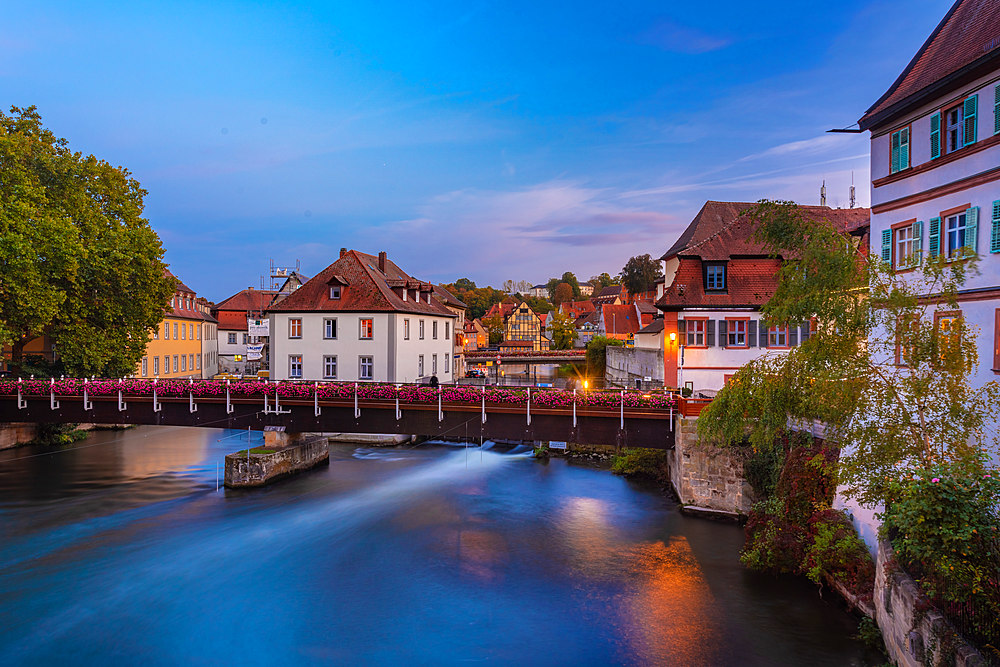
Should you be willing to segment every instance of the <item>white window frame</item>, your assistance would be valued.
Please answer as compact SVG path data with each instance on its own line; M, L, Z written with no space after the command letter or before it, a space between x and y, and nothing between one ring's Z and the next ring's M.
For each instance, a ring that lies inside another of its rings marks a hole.
M432 339L437 341L438 337L438 323L435 319L433 322L432 320Z
M419 353L418 358L418 377L424 377L424 355Z
M444 358L444 370L445 374L450 373L450 355L449 353L445 353Z
M969 243L966 235L968 228L968 222L967 211L963 211L959 213L947 216L944 221L947 247L947 257L954 257L959 251L963 247ZM954 233L956 241L962 240L956 246L952 247L952 234ZM955 221L955 230L952 229L952 221Z
M359 331L358 329L359 340L374 340L374 318L359 318ZM369 336L364 336L364 328L367 321L370 327Z
M325 355L323 358L323 365L324 379L337 379L337 355Z
M148 376L148 357L144 356L141 361L141 374L144 378Z
M336 340L338 336L337 335L337 318L324 318L323 323L323 336L324 340Z
M160 360L159 356L153 356L153 371L154 377L159 376L160 366Z
M726 346L733 348L744 348L748 347L748 328L749 320L745 319L727 320L727 333Z
M410 322L409 318L404 318L403 323L403 340L410 340Z
M916 241L914 225L910 225L905 227L901 227L894 230L895 258L895 266L896 270L910 268L913 266Z
M359 380L372 380L374 376L374 357L370 355L359 356ZM365 368L367 362L368 374L365 374Z
M288 323L289 324L288 331L288 339L302 339L302 318L289 318Z
M706 320L686 320L686 345L693 347L704 347L706 344L706 332L707 334Z
M425 340L425 321L420 318L418 328L418 336L420 340Z
M289 355L289 379L301 379L303 376L303 362L302 355Z
M233 345L237 344L237 334L234 332L229 332L227 335L227 344Z

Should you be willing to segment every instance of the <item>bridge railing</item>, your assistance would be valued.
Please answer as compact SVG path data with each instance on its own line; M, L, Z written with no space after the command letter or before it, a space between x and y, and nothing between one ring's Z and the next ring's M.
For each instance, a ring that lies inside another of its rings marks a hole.
M48 398L54 403L62 397L80 397L86 400L104 397L143 397L192 399L197 398L211 398L237 400L276 397L280 400L337 401L398 401L402 403L452 403L500 405L531 405L537 408L569 409L574 406L585 409L659 410L673 412L686 400L669 391L645 391L624 389L571 391L562 389L526 387L489 387L462 385L441 385L437 387L403 383L312 381L274 381L258 379L234 380L196 380L128 378L122 379L92 378L25 379L0 378L0 396L17 397L20 402L29 397Z

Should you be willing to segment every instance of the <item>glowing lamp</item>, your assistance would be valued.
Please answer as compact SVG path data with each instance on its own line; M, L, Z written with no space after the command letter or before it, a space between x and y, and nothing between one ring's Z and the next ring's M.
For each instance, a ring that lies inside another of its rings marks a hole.
M675 342L677 337L677 335L674 331L669 334L669 338L671 342Z

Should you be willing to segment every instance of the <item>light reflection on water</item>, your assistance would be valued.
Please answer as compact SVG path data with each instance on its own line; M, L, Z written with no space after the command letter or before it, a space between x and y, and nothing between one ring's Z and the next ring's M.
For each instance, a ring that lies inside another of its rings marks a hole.
M246 436L221 431L148 427L125 432L95 434L69 451L51 455L25 448L0 454L0 664L212 663L459 664L593 664L680 665L863 664L851 617L818 599L809 586L746 574L736 560L742 533L737 527L687 519L662 495L599 470L562 461L535 462L523 451L436 446L384 449L334 447L329 466L259 491L215 491L215 466L225 453L246 446Z

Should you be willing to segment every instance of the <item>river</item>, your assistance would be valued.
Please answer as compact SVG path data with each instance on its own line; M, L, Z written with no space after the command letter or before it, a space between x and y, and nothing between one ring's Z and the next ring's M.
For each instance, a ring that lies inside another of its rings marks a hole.
M617 477L600 467L559 459L535 461L527 450L425 444L408 450L332 446L330 465L257 491L216 491L216 467L226 453L246 446L247 433L173 427L144 427L122 432L98 432L66 449L21 448L0 453L0 665L112 664L575 665L867 665L873 659L853 637L857 623L829 594L826 602L808 582L749 573L737 562L743 531L737 526L686 517L656 488Z

